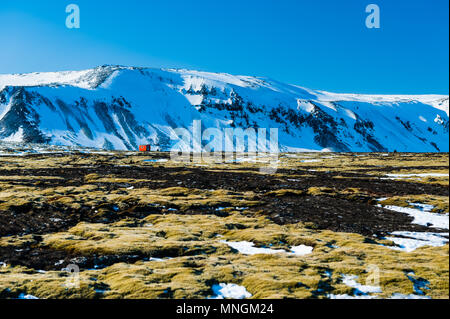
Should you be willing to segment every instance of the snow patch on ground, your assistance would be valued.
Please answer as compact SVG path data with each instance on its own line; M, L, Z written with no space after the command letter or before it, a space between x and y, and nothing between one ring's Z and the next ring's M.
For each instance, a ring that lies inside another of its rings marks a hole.
M359 276L353 275L342 274L342 283L354 289L354 295L342 294L337 295L333 294L328 294L326 298L333 299L374 299L378 297L369 294L373 293L381 293L382 291L381 287L368 285L363 285L357 282L356 280Z
M253 295L247 291L245 287L234 284L229 284L222 283L211 286L214 293L214 296L209 299L242 299L249 298Z
M287 251L283 249L259 248L254 246L254 243L246 241L234 242L229 242L224 240L220 242L227 244L227 245L243 254L249 255L262 254L273 254L282 253L290 255L301 256L309 254L313 251L313 247L309 246L302 245L296 246L291 247L291 251Z
M421 204L414 203L413 205L420 208L418 209L405 207L393 206L384 206L384 208L393 211L406 214L414 218L413 223L416 224L434 228L449 229L449 214L444 214L432 213L430 212L433 206ZM378 205L379 207L383 207L382 205Z
M391 179L401 179L405 178L422 177L449 177L449 174L441 173L418 173L416 174L385 174Z
M326 296L330 299L377 299L378 296L370 294L377 293L381 293L382 291L381 287L368 285L362 285L355 280L359 277L355 275L345 275L345 273L342 277L343 283L348 286L355 289L354 291L354 295L344 294L334 295L336 294L329 294ZM413 278L414 273L408 273L407 276L411 281L413 283L414 287L415 294L411 294L407 295L398 293L394 293L389 299L432 299L425 295L423 289L429 289L428 286L429 283L426 280Z
M159 163L164 162L168 162L168 159L147 159L149 160L144 160L144 162Z
M21 293L18 297L18 299L23 299L34 300L39 299L39 298L32 295L28 294Z
M386 237L385 239L389 240L394 242L397 246L388 247L391 249L398 250L406 252L411 252L418 248L425 246L430 246L437 247L446 245L450 241L443 236L448 236L448 233L438 233L416 232L411 232L397 231L390 234L397 237Z
M295 246L291 247L291 254L298 256L306 255L312 253L313 249L313 247L304 245L298 245L300 246Z
M430 299L432 298L428 296L424 296L412 294L407 295L398 293L394 293L391 297L390 299Z
M376 286L366 285L362 285L360 284L355 280L359 277L355 275L343 275L343 283L346 285L355 289L355 294L360 295L365 295L371 293L381 293L382 291L380 287Z
M395 243L398 246L389 246L390 249L407 252L411 252L421 247L428 246L438 247L446 245L449 241L448 237L449 233L427 232L418 232L396 231L391 233L392 236L384 238ZM449 214L432 213L433 206L420 203L408 203L416 208L393 206L383 206L380 204L376 205L392 211L406 214L414 218L413 223L432 228L445 229L449 230ZM387 200L384 198L382 199L377 199L380 201Z
M357 296L353 296L346 294L342 294L336 295L332 294L328 294L327 297L330 299L375 299L378 297L374 296L366 295Z
M174 259L170 257L162 258L158 258L150 257L148 260L148 261L161 262L167 261L172 259Z

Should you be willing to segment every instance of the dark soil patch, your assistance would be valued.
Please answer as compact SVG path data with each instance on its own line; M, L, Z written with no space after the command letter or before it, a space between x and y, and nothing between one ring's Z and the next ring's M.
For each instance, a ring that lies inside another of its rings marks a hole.
M0 247L0 261L13 266L23 266L31 269L48 271L53 270L62 271L69 265L77 265L81 270L92 269L101 269L117 263L134 263L140 261L146 261L152 258L172 258L184 256L193 256L212 253L216 250L213 246L196 247L188 249L184 247L174 248L162 248L148 254L144 254L139 251L128 254L102 255L92 254L94 255L82 255L66 251L56 250L46 247L42 247L37 244L28 244L21 246L8 246Z
M238 193L253 191L261 204L248 210L252 213L260 212L279 224L303 222L311 222L318 228L336 231L358 233L366 236L381 235L394 231L429 231L427 227L411 224L412 218L404 214L389 211L375 206L374 198L424 194L448 196L450 191L446 186L414 182L385 180L359 172L349 173L335 171L321 172L313 172L304 167L295 170L279 169L277 176L257 174L257 169L243 168L237 165L235 170L212 170L200 168L166 167L159 165L119 166L115 165L115 160L124 156L101 156L93 154L80 154L78 158L92 158L92 166L84 164L77 166L77 156L69 167L33 169L22 169L0 170L0 176L36 176L35 180L23 179L10 181L15 185L25 185L48 189L60 186L79 186L85 184L85 176L94 173L100 176L112 176L120 178L143 180L138 182L118 183L90 182L104 192L119 191L126 193L127 187L155 189L174 187L194 188L207 190L223 189ZM140 219L151 214L171 213L176 214L214 214L220 216L228 216L225 212L217 211L216 207L203 206L193 207L183 211L178 207L142 206L138 203L124 203L126 208L119 209L111 203L106 203L100 207L85 207L74 209L61 205L31 203L22 206L12 207L6 211L0 211L0 236L50 233L66 230L82 221L96 223L111 223L127 217ZM268 192L283 189L290 189L306 191L311 187L329 187L337 194L328 196L294 196L274 197L264 196ZM338 195L339 191L349 188L360 188L363 193L348 197ZM62 179L48 180L46 176L60 177ZM393 169L388 166L380 169L387 172ZM297 175L310 175L305 177L297 177ZM342 175L348 178L335 178ZM434 167L422 167L428 170ZM143 155L143 160L150 157ZM42 158L49 155L38 155ZM220 206L227 207L226 203Z
M83 207L80 209L74 209L70 207L58 204L54 205L29 203L21 206L12 206L6 211L0 211L0 236L22 235L33 234L43 234L64 231L76 225L80 222L101 223L112 223L128 217L133 218L143 218L153 213L159 213L162 211L156 207L150 207L138 209L132 209L124 211L117 211L117 208L111 204L102 205L101 209L93 207Z
M13 266L23 266L32 269L49 271L52 270L62 270L69 265L73 264L77 265L80 269L100 269L119 262L133 263L137 261L141 260L145 257L139 254L127 255L85 256L78 255L63 251L55 250L43 247L38 247L26 246L24 247L10 246L0 247L0 261Z
M230 171L213 171L197 168L174 168L159 166L148 166L120 167L112 165L101 164L88 167L79 167L35 169L0 170L0 176L37 176L35 181L25 180L13 182L17 184L42 188L50 188L60 186L79 186L85 184L84 177L89 174L95 173L101 176L113 176L117 178L135 179L146 180L133 183L134 188L144 188L155 189L173 187L180 187L204 189L224 189L239 192L251 191L262 192L286 188L305 190L311 187L327 187L341 190L349 187L358 188L380 197L427 194L432 195L449 196L449 190L446 186L403 181L383 180L376 177L360 173L320 172L313 172L306 170L278 170L277 174L284 174L283 178L270 175L265 175L249 173L252 169L244 169L248 172ZM119 190L131 184L95 182L89 183L98 186L106 191ZM40 180L39 176L53 176L62 177L62 179L49 181L44 178ZM297 178L292 175L307 175L311 176ZM334 178L338 176L343 176L349 178ZM299 179L299 181L292 181L288 179Z
M343 232L356 233L370 237L375 236L382 237L393 231L414 231L431 232L430 228L420 225L412 224L413 218L408 215L383 209L367 203L326 196L286 196L267 199L263 199L264 204L255 207L251 207L249 211L261 213L266 215L277 224L291 224L301 222L306 222L313 223L317 229L326 229L338 232Z

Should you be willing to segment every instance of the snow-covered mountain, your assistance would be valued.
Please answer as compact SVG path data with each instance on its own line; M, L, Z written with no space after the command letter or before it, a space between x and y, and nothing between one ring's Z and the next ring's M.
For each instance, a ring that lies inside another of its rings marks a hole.
M178 127L190 128L194 120L202 120L202 127L227 128L279 128L279 144L282 151L322 150L364 152L369 151L395 151L426 152L449 151L449 97L440 95L406 96L339 94L312 90L263 78L182 70L140 68L116 66L103 66L83 71L0 75L0 141L5 141L77 146L124 150L136 150L139 144L151 144L167 150L176 143L174 129Z

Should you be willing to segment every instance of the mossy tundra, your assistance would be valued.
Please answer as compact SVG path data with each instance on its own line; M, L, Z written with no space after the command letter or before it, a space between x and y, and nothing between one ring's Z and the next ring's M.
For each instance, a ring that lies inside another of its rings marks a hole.
M16 298L23 293L42 298L207 298L213 295L212 286L217 283L232 283L244 286L253 298L327 298L333 295L358 295L358 290L342 281L345 275L355 275L362 286L371 278L373 268L378 270L380 291L369 295L380 298L389 298L396 294L409 295L418 293L414 280L428 283L419 294L433 298L449 298L449 246L424 246L410 252L392 249L396 244L385 237L395 230L429 232L430 228L416 224L406 215L385 210L377 205L410 206L412 202L432 205L436 214L449 214L448 192L448 154L281 154L277 171L269 176L260 172L261 163L246 161L231 163L183 163L171 161L166 153L141 154L128 152L88 153L54 151L48 155L0 156L0 298ZM245 255L230 247L227 242L252 242L255 246L283 250L287 253ZM66 284L72 275L64 268L75 263L80 269L77 287ZM312 246L312 253L297 255L288 253L296 245ZM149 159L164 159L168 161L145 161Z

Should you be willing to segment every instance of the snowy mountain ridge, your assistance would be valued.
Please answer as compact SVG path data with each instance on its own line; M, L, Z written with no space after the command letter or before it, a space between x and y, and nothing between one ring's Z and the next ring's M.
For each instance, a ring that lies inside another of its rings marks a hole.
M174 129L178 127L191 128L193 120L201 120L204 127L225 128L278 128L280 149L284 151L348 151L361 152L372 151L449 152L449 97L445 95L383 95L339 94L309 89L264 78L176 69L156 69L118 66L103 66L88 70L77 71L0 75L0 141L25 142L124 150L135 150L139 144L151 144L167 151L176 143Z

